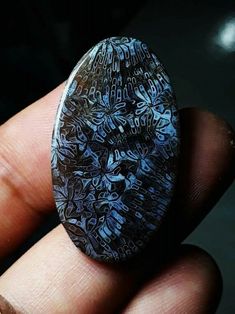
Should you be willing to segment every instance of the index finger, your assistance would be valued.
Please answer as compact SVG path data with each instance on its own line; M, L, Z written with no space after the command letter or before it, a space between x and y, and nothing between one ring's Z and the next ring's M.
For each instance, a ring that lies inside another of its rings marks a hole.
M13 250L37 227L46 212L50 212L54 207L51 185L50 166L50 144L54 118L63 88L63 83L47 95L22 111L8 121L0 127L0 217L1 215L0 226L1 233L0 240L0 259Z

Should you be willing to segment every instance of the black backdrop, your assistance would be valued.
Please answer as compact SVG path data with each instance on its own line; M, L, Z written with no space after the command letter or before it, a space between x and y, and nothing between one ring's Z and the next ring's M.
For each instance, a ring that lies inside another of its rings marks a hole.
M113 36L119 33L138 12L143 5L141 2L123 1L92 1L88 0L84 1L69 0L65 1L51 0L52 1L44 0L36 1L28 0L6 1L0 11L0 42L1 46L0 55L1 82L0 105L0 122L2 122L19 110L49 91L66 78L73 67L83 53L94 44L105 37Z

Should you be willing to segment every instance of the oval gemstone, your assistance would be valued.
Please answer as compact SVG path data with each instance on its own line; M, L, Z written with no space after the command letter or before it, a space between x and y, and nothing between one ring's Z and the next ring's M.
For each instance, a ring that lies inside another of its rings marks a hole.
M138 253L147 243L158 229L169 207L173 193L176 179L177 159L179 148L178 123L178 115L175 98L167 73L155 54L140 40L124 37L111 37L100 42L86 53L78 63L70 75L63 93L57 113L52 142L52 171L54 196L60 219L73 242L85 253L95 259L105 261L122 261Z

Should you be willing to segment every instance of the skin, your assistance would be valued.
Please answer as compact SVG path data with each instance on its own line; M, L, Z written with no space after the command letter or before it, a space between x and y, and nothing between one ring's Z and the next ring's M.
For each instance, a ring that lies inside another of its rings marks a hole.
M222 288L221 276L216 264L208 254L200 248L179 244L195 228L223 194L234 179L235 136L230 126L214 114L195 108L186 108L180 111L181 134L182 140L179 176L175 195L170 212L159 233L142 254L132 261L119 265L108 265L94 261L83 254L74 246L61 224L51 231L27 252L0 277L0 313L14 313L13 306L17 313L67 313L71 314L122 313L128 314L147 313L213 313L218 305ZM52 193L50 166L50 145L52 129L57 107L63 88L62 84L46 96L19 113L0 127L0 228L1 232L0 243L0 262L6 258L28 238L49 213L55 210Z

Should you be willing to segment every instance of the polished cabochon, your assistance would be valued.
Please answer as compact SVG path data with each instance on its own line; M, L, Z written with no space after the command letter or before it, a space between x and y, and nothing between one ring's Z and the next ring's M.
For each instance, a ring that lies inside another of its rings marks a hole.
M154 53L140 40L124 37L111 37L100 42L88 51L76 65L67 82L57 112L52 141L52 158L51 162L54 197L61 221L75 245L88 255L97 260L114 262L126 260L142 250L151 238L159 229L161 223L168 210L173 195L177 172L177 163L179 152L179 120L175 97L166 71Z

